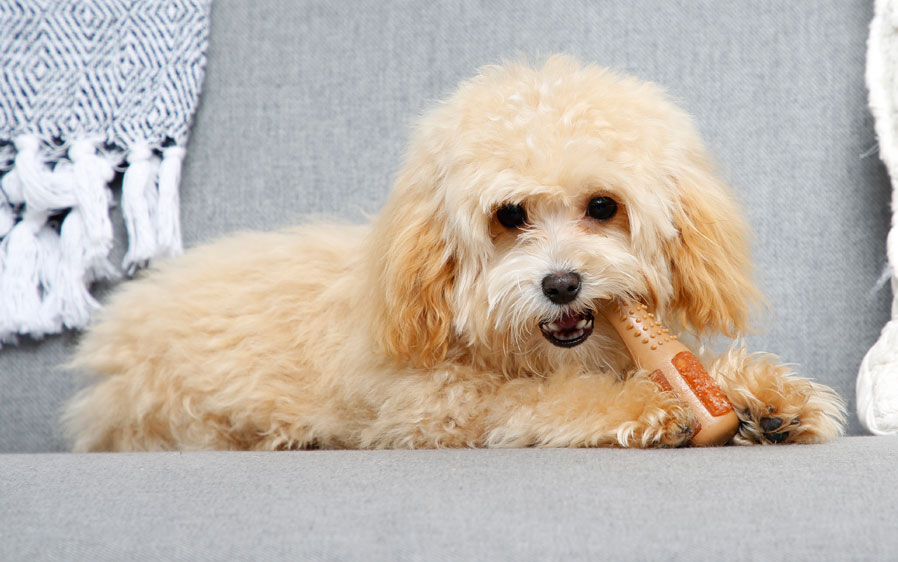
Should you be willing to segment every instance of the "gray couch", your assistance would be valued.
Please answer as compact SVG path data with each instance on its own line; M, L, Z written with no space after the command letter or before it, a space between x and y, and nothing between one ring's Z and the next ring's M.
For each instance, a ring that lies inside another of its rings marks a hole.
M777 0L707 1L455 2L218 1L214 7L206 82L184 169L182 221L188 247L238 229L274 229L315 211L360 220L383 203L406 142L409 121L484 63L563 51L662 83L693 115L727 178L741 195L756 236L754 244L759 280L775 311L748 344L797 363L801 372L834 387L853 406L856 368L888 317L889 289L873 290L884 264L890 187L877 155L863 77L870 1L783 2ZM596 450L324 451L280 453L67 454L59 432L58 408L83 382L57 367L69 357L76 333L0 350L0 545L0 560L550 560L893 560L898 558L898 438L865 436L853 414L845 437L829 445L648 451Z

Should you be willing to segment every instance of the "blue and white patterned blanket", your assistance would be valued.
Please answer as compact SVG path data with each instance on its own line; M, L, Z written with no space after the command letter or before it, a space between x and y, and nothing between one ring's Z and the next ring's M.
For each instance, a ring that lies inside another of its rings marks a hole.
M110 187L117 171L123 172L120 206L128 234L128 248L122 267L130 274L154 257L181 253L178 182L192 115L196 109L203 80L211 0L0 0L0 253L0 343L16 341L17 334L36 337L85 326L98 304L88 290L93 281L116 277L120 269L108 261L113 244L113 226L108 212L115 199Z

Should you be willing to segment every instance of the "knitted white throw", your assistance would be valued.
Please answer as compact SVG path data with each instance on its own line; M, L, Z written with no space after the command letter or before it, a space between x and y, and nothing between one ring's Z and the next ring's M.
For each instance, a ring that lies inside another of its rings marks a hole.
M129 275L155 257L181 253L178 185L190 121L196 107L203 78L211 0L0 0L0 253L0 344L15 342L17 335L42 336L85 326L98 303L88 290L92 282L117 277L120 271L108 260L113 244L113 226L108 212L114 200L110 185L116 170L123 170L121 208L129 240L123 267Z
M893 298L890 320L883 329L879 339L865 356L859 370L856 389L858 416L863 426L872 433L881 435L898 433L898 297L898 212L898 0L876 0L874 18L871 24L868 46L866 79L869 90L870 107L874 117L880 155L888 170L893 188L891 229L887 239L887 253Z

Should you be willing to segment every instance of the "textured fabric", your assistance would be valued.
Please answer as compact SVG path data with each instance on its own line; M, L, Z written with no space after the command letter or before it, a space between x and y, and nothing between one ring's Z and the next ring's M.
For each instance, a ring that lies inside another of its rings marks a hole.
M158 147L168 136L177 144L186 143L190 120L198 101L203 75L210 0L169 0L163 3L146 0L91 0L74 3L62 0L2 0L0 6L0 64L3 79L0 91L0 139L10 141L10 135L33 133L48 141L55 137L67 139L86 134L101 134L104 141L127 148L142 140Z
M898 297L898 213L895 192L898 187L898 0L877 0L875 4L876 16L871 24L867 60L867 84L870 91L870 107L876 121L875 128L879 145L879 154L886 165L892 179L892 226L887 239L888 262L893 297L891 318L883 329L879 339L865 356L859 371L856 385L858 417L864 427L875 434L898 434Z
M437 561L442 560L536 560L809 561L894 560L898 547L898 499L894 484L898 471L898 438L850 437L830 445L640 451L612 450L502 450L339 452L46 455L0 455L0 559L10 561L289 560Z
M123 264L130 274L152 257L178 255L182 247L178 213L178 185L190 121L197 104L203 77L211 0L176 0L162 3L151 0L0 0L0 170L5 172L0 180L0 342L16 342L18 333L38 338L69 328L84 327L99 304L87 290L92 281L114 279L119 273L109 260L114 231L108 215L112 200L111 185L118 165L125 169L121 201L130 244Z
M749 338L749 348L778 353L804 374L832 386L851 404L858 365L888 317L888 291L870 292L881 274L889 219L889 182L877 155L863 78L866 36L873 6L865 0L823 0L811 3L752 0L728 2L724 10L715 1L477 2L406 3L218 0L213 11L206 80L185 163L181 192L184 242L188 247L240 229L269 229L294 223L305 213L323 213L357 221L381 207L408 141L408 124L480 66L523 53L533 57L562 50L664 84L694 117L726 177L740 194L756 236L753 246L759 281L772 306L762 333ZM54 367L68 358L72 335L42 344L0 351L0 451L61 450L56 421L58 407L80 383ZM855 419L848 432L863 431Z

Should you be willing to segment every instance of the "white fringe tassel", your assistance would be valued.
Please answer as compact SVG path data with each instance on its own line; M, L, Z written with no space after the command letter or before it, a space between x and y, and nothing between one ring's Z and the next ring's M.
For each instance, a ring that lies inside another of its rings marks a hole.
M73 187L79 205L72 211L77 211L81 217L84 249L84 271L88 281L113 279L117 277L117 271L108 258L113 246L113 227L108 212L111 202L110 193L107 186L114 176L114 170L111 162L98 155L96 147L97 141L83 140L73 143L68 153L73 164Z
M113 245L113 227L109 214L112 198L109 183L114 177L114 162L99 150L101 140L94 138L76 139L68 148L68 159L59 159L52 168L47 162L53 160L37 136L25 134L14 139L15 154L11 166L0 182L0 343L15 342L18 335L29 335L34 338L86 326L99 304L88 290L91 282L117 278L120 272L108 259ZM161 163L148 143L138 143L129 150L122 192L122 207L130 244L122 265L130 275L156 257L179 255L182 251L180 229L178 188L184 149L176 146L165 148ZM50 216L67 210L58 232L47 222Z
M123 266L129 276L133 275L139 267L144 267L157 251L156 236L153 225L158 195L156 184L159 161L147 144L141 143L132 148L127 157L128 167L123 178L122 193L122 211L129 238L129 247L123 261Z
M39 338L52 331L52 324L47 322L46 314L42 312L41 302L42 296L40 274L46 260L38 242L38 234L45 223L48 216L47 211L27 210L22 219L5 238L0 249L4 264L2 284L0 282L0 292L3 296L3 328L5 333L0 337L0 341L14 340L14 334L30 332L34 337Z
M179 214L180 203L179 198L179 188L182 162L185 154L185 149L177 146L171 146L163 150L163 156L158 175L158 203L155 224L157 236L158 255L168 257L176 256L183 253Z

